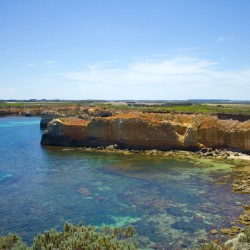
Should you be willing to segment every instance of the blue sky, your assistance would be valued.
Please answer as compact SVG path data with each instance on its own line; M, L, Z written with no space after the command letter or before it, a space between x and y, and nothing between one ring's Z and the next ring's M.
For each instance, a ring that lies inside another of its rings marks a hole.
M0 99L28 99L32 98L63 99L190 99L196 98L250 100L250 0L89 0L0 0Z

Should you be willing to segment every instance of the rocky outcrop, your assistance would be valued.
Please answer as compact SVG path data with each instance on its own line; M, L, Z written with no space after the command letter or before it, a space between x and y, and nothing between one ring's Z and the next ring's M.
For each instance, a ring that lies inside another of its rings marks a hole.
M5 107L7 108L0 108L0 116L18 115L25 116L37 116L41 115L41 114L44 109L40 107L26 108L22 107L18 108L17 107L13 108L14 107L9 108Z
M246 121L250 119L250 115L238 114L222 113L218 113L216 114L219 119L226 120L237 120L242 122Z
M42 112L41 117L40 124L40 128L45 129L47 128L48 123L54 119L63 117L64 116L60 114L52 111L46 111L46 110Z
M232 120L221 120L214 116L215 117L208 117L204 118L200 124L197 129L197 141L203 144L207 147L216 148L225 148L238 149L245 152L250 152L250 120L243 122Z
M86 113L90 116L99 117L109 117L113 115L111 111L106 109L94 108L89 108Z
M194 149L203 147L216 148L226 148L237 149L246 152L250 152L250 121L243 122L228 120L221 120L214 116L209 117L198 115L180 115L164 114L160 115L154 114L123 114L110 117L98 117L87 120L72 118L57 119L50 122L42 138L41 143L49 145L77 146L92 147L106 146L117 144L120 148L137 149L159 149L163 150L176 149Z

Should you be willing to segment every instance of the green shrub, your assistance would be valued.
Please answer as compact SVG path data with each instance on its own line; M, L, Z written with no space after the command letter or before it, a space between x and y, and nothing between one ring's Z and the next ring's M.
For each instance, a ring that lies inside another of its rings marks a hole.
M44 250L60 250L58 249L71 250L134 250L138 249L135 243L130 238L134 236L135 231L133 227L130 226L124 229L116 228L112 229L106 226L102 231L97 231L95 227L91 226L84 226L81 224L74 226L71 224L66 222L63 231L59 232L53 229L42 234L37 235L34 239L33 245L29 248L24 244L19 236L14 234L11 234L5 237L0 236L0 250Z
M202 245L198 248L195 250L231 250L230 246L226 246L225 244L217 244L210 242L212 243L206 243Z
M24 250L28 249L26 245L22 240L21 237L16 234L10 234L6 236L0 236L0 249L3 250Z
M218 246L213 243L207 243L203 245L200 247L200 250L218 250Z
M248 227L245 231L243 236L239 239L239 242L244 243L250 243L250 227Z

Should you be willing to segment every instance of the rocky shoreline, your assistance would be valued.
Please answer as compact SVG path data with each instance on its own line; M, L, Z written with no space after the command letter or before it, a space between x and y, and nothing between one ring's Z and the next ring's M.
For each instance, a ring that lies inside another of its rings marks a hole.
M224 121L212 116L192 115L161 115L155 114L151 116L146 115L142 118L140 114L114 116L110 113L106 115L102 113L93 111L88 113L87 120L85 115L77 118L72 118L56 113L38 113L43 116L41 128L47 128L47 124L49 123L48 129L43 136L41 143L50 147L50 145L73 146L77 146L79 150L89 152L117 153L122 154L143 154L149 156L160 156L183 160L192 160L207 159L215 161L229 163L234 165L232 180L230 180L226 177L221 180L217 180L217 183L226 183L231 182L232 192L240 194L250 194L250 155L245 153L250 153L250 120L242 122L229 120ZM214 242L219 242L220 234L230 238L235 237L245 231L250 225L250 201L241 206L243 212L236 220L231 222L231 226L227 228L216 229L212 229L210 233L214 238ZM155 145L165 137L171 145L170 147L141 147L147 140L141 141L142 145L137 143L136 133L140 134L147 139L153 138ZM127 119L134 125L125 134L125 136L116 138L122 138L122 144L111 136L117 131L109 128L118 128L124 131L128 128L120 126L120 121L123 126ZM157 130L163 127L168 129L167 138L162 132L155 141L155 135L151 136L147 129ZM93 119L94 125L90 131L88 137L81 137ZM90 144L87 143L82 145L75 142L79 139L92 140ZM107 127L103 135L101 129L103 125ZM99 144L100 140L105 142L105 138L109 138L107 142ZM29 116L29 112L18 114ZM129 134L134 128L135 133ZM69 147L62 150L71 150ZM128 137L129 143L125 142ZM131 141L136 143L130 145ZM12 115L18 115L13 112ZM99 142L96 138L100 138Z
M214 180L215 183L221 185L231 182L232 192L240 194L250 194L250 155L244 154L239 152L231 151L225 149L221 150L217 149L214 150L210 148L203 148L200 150L195 152L193 151L183 151L177 150L163 151L154 149L150 150L137 150L119 149L117 145L110 145L105 147L99 147L95 148L87 147L77 148L77 150L84 152L101 152L105 154L113 153L129 155L130 154L140 154L148 156L164 157L172 159L187 160L197 162L198 165L200 160L210 160L215 162L233 165L233 170L231 178L225 177L219 180ZM241 237L241 233L245 231L250 225L250 199L247 203L240 207L242 208L242 212L235 221L230 222L231 226L227 228L222 228L219 230L213 228L210 232L213 237L215 243L220 244L222 239L228 239L227 244L231 244L230 238L231 239L235 238L238 239ZM71 150L75 150L76 148L63 148L64 151Z
M221 163L228 163L235 165L234 172L232 179L232 192L240 194L250 194L250 155L240 152L250 152L250 120L244 122L229 120L221 120L213 116L189 115L176 115L166 114L162 115L156 114L123 114L107 117L100 117L98 116L87 119L71 118L64 118L56 119L50 122L47 129L43 135L41 142L44 145L75 146L84 151L93 152L99 151L107 153L112 152L126 154L142 154L150 156L161 156L171 158L194 161L198 159L203 159L217 161ZM229 228L222 228L219 233L217 230L211 230L211 234L215 236L220 234L230 237L234 236L243 231L245 227L250 225L250 211L249 204L245 204L243 213L238 218ZM226 178L216 183L224 183L230 181Z

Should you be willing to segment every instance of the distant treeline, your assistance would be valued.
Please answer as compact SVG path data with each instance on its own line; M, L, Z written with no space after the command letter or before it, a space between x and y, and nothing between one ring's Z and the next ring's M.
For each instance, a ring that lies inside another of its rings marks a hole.
M53 102L60 103L66 103L64 102L71 103L106 103L113 102L115 103L124 102L130 105L130 106L135 105L153 105L174 106L172 105L179 106L189 106L193 104L246 104L250 104L250 100L236 100L214 99L199 99L177 100L109 100L89 99L81 100L59 99L30 99L26 100L14 99L9 99L5 100L0 100L0 103L12 102L15 103L17 102L22 103L49 103Z

